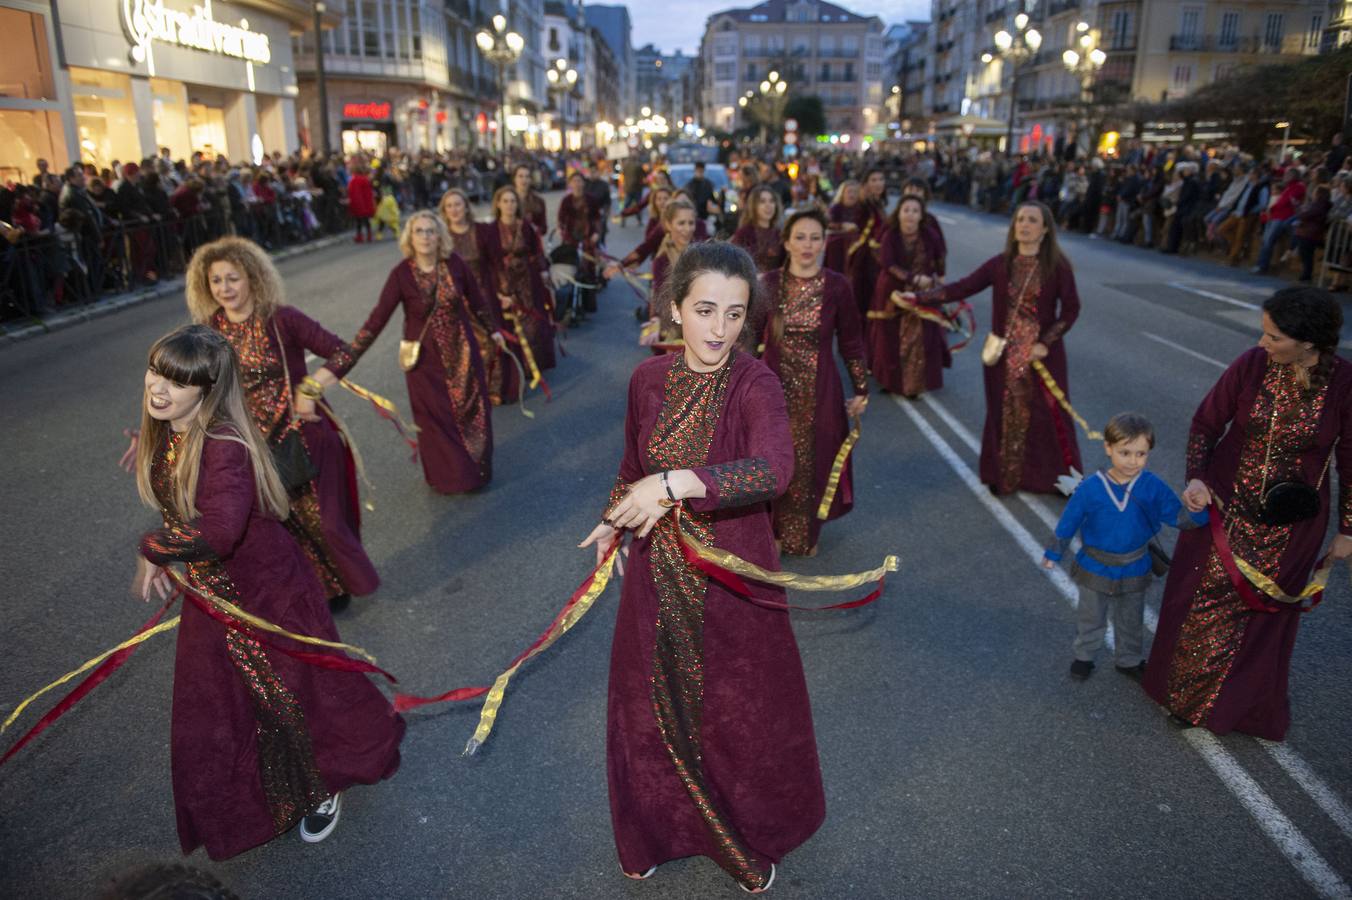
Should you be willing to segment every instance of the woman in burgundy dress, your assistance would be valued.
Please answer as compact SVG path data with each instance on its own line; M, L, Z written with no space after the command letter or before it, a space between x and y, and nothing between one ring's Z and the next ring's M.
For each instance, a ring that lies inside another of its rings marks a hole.
M846 251L845 273L850 282L861 320L866 316L881 269L880 251L887 223L886 208L886 181L884 173L878 169L871 169L865 177L860 196L859 232Z
M519 163L513 170L513 186L520 202L520 216L534 228L538 237L543 240L548 231L548 221L546 204L542 197L534 190L532 167Z
M427 484L442 494L464 493L484 486L491 480L493 446L488 393L480 347L473 324L491 336L499 353L504 342L468 268L452 250L450 234L435 213L426 210L415 212L405 223L399 246L406 257L392 269L378 302L350 345L351 355L337 366L331 359L329 367L342 378L378 337L397 307L404 306L403 338L419 346L415 364L405 370L413 418L419 430L420 455Z
M829 228L825 259L826 267L842 274L846 272L847 251L859 239L859 232L866 210L860 201L861 186L857 180L848 179L840 183L828 212Z
M1057 244L1054 219L1047 207L1035 200L1017 205L1009 229L1005 252L991 258L962 280L918 294L921 303L936 304L964 299L990 287L993 295L992 332L1008 341L998 362L983 369L986 407L979 469L981 479L997 495L1021 490L1055 494L1057 476L1083 470L1074 423L1029 364L1040 359L1068 399L1071 393L1063 337L1078 317L1080 306L1073 271ZM914 304L918 295L908 292L903 298Z
M912 177L903 182L902 197L914 196L919 197L924 203L927 209L929 204L932 200L932 195L929 184L924 178ZM941 225L935 216L930 212L926 211L921 225L922 229L931 235L931 239L937 243L941 256L946 257L947 253L946 242Z
M648 328L656 326L652 341L641 341L641 343L672 343L680 340L680 327L671 319L670 304L662 299L662 289L677 261L695 239L696 212L693 205L681 198L670 202L664 207L662 229L664 237L653 259Z
M738 228L731 237L731 242L746 249L756 263L758 271L764 273L781 268L786 254L781 229L782 205L778 192L763 184L752 190L745 202Z
M185 855L202 845L212 859L226 859L269 841L298 824L305 842L322 841L338 822L341 792L353 784L372 784L395 774L405 722L364 674L312 667L278 648L314 650L308 645L270 636L263 641L249 628L231 628L186 599L182 608L175 661L171 733L171 774L179 838ZM166 597L170 586L162 567L185 564L187 582L207 601L217 597L297 634L339 641L320 583L282 522L289 503L267 447L246 411L234 351L222 335L203 325L190 325L158 340L149 353L136 475L141 500L163 514L163 526L141 538L137 585L147 601L155 590Z
M482 320L477 319L470 321L482 354L490 401L494 405L516 403L521 393L520 378L513 362L492 341L490 336L507 328L494 287L493 262L487 247L494 225L474 221L468 196L458 188L452 188L443 195L438 205L438 210L451 238L454 253L459 256L475 281L477 292L489 309L490 316ZM489 319L494 324L491 330L485 331Z
M745 252L725 242L696 243L680 258L668 285L673 317L681 323L685 350L641 362L630 379L623 460L602 521L581 545L597 544L597 558L626 529L634 529L613 641L608 699L607 764L613 826L622 871L634 878L649 878L660 863L694 854L710 857L749 891L769 888L778 861L813 834L824 818L825 805L806 683L788 615L747 601L688 565L681 552L677 529L767 569L778 570L769 503L787 487L793 468L793 445L780 382L761 362L735 348L757 293L755 265ZM752 598L783 603L783 589L754 584ZM681 503L681 524L668 512Z
M910 292L927 290L937 285L946 270L942 242L924 228L925 202L918 196L904 195L882 240L881 273L869 308L867 328L872 373L884 390L914 399L927 390L937 390L943 386L943 370L952 364L943 327L901 308L892 301L893 291Z
M868 391L862 331L849 286L843 276L822 266L827 222L823 214L811 209L792 213L785 227L783 243L789 259L785 267L762 275L762 288L769 312L764 337L764 361L782 380L794 446L794 474L786 492L774 502L774 531L784 554L815 556L823 520L817 516L837 453L849 431L847 417L860 416L866 407ZM828 513L828 520L844 516L853 506L851 465L848 457ZM853 398L846 404L832 345L838 347L852 382Z
M1181 533L1163 595L1159 624L1144 679L1146 693L1170 711L1176 724L1203 726L1219 734L1238 731L1274 741L1283 740L1291 719L1287 675L1302 614L1295 604L1283 605L1239 574L1229 575L1222 557L1243 560L1273 581L1289 597L1301 595L1319 559L1331 512L1337 516L1337 533L1327 551L1335 560L1352 558L1352 365L1336 355L1343 318L1339 304L1328 292L1304 286L1280 290L1264 303L1260 344L1234 361L1199 406L1193 420L1188 447L1185 505L1196 512L1215 500L1224 519L1215 523L1226 537L1229 549L1216 546L1213 528ZM1298 483L1309 507L1297 511L1276 492L1267 492L1282 482ZM1234 577L1254 599L1276 611L1257 610L1245 600ZM1336 505L1331 490L1335 464L1340 488Z
M507 327L512 332L524 337L536 366L541 370L555 368L553 305L543 279L547 264L539 234L531 223L519 217L519 198L513 188L504 186L495 192L493 202L495 221L484 233L494 292L498 298ZM510 349L525 367L528 363L523 349L513 344Z
M605 269L605 277L614 277L621 269L630 270L640 265L655 254L660 246L665 235L662 225L663 214L674 193L670 188L660 187L652 189L649 207L649 219L645 229L644 239L628 254L617 262L611 262Z
M188 311L194 322L208 325L225 336L238 356L247 411L274 453L298 431L314 472L311 481L289 485L291 514L286 523L304 551L335 609L343 608L351 597L371 594L380 581L359 539L361 519L354 459L330 412L306 394L319 394L340 379L324 365L309 377L305 355L307 351L324 360L346 360L349 350L340 339L294 307L285 304L282 281L267 253L249 240L229 236L203 246L194 255L185 278Z
M567 179L567 193L561 201L558 213L557 229L561 245L576 263L577 269L576 280L583 284L594 284L600 242L601 220L600 212L585 193L586 180L580 171L574 171ZM596 311L596 290L583 289L581 293L582 311L589 313Z

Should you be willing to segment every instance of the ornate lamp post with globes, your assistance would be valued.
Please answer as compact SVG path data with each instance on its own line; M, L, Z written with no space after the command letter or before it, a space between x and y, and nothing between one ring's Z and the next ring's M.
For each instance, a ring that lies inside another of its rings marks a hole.
M566 59L558 58L546 72L548 90L554 99L560 124L560 150L568 150L566 138L567 118L565 114L565 101L567 96L575 87L578 77L577 71L569 66Z
M1078 49L1068 48L1062 53L1062 60L1067 70L1077 77L1081 88L1079 99L1085 110L1083 125L1088 128L1090 120L1090 111L1093 100L1093 90L1099 71L1107 60L1107 54L1097 46L1098 34L1087 22L1081 21L1076 24L1077 42ZM1087 151L1091 154L1094 152L1097 135L1089 134L1090 144Z
M1013 155L1013 140L1017 110L1017 95L1019 67L1036 53L1043 41L1039 31L1029 27L1029 16L1021 11L1013 18L1014 32L1002 29L993 36L995 52L984 52L981 57L982 63L991 64L997 56L1009 64L1011 81L1010 86L1010 106L1005 153Z
M492 31L485 29L476 33L476 44L485 57L497 67L499 95L499 125L500 151L505 159L507 151L506 100L505 70L509 66L515 64L524 49L524 40L520 34L507 30L507 20L499 13L491 18Z

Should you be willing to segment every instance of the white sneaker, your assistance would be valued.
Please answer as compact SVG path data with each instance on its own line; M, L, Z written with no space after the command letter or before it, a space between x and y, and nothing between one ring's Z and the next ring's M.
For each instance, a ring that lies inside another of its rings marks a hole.
M341 811L341 793L329 797L314 810L302 818L299 831L301 839L308 843L317 843L322 841L332 833L338 821Z

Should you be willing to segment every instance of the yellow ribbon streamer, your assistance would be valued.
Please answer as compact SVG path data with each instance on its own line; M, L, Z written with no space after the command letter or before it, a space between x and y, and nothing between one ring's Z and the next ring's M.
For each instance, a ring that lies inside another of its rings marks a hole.
M512 325L520 347L524 356L531 375L529 388L534 389L538 387L542 379L542 375L536 361L530 344L524 332L524 328L519 315L511 312L504 312L504 316Z
M863 230L859 239L847 249L847 259L853 256L857 250L869 242L869 236L875 220L871 217Z
M958 324L934 311L909 302L902 299L902 292L894 291L891 296L892 307L885 310L868 310L867 319L878 320L885 320L898 317L904 311L912 314L926 321L932 322L950 331L958 331Z
M817 518L823 521L827 519L843 473L844 466L861 433L861 420L857 416L852 418L852 426L834 459L821 501L817 511Z
M701 558L741 576L781 587L814 592L843 591L876 581L888 573L897 571L899 564L898 556L888 555L881 566L868 571L843 575L804 575L783 571L770 571L724 550L704 545L689 535L680 525L680 515L678 506L677 517L677 531L681 541Z
M132 637L93 658L34 693L21 702L0 725L0 733L9 728L29 705L48 692L65 684L84 673L94 668L116 653L136 646L154 636L173 629L179 624L181 616L174 617Z
M1038 374L1050 393L1058 403L1084 431L1089 440L1104 440L1103 434L1091 429L1088 423L1071 405L1063 391L1044 364L1039 360L1031 360L1030 364L1033 370Z
M403 418L397 406L391 401L347 379L341 379L340 385L353 394L372 403L393 416L402 428L410 434L417 434L420 430L416 424L407 423Z
M367 474L363 458L355 441L345 423L328 404L320 400L316 403L326 412L335 425L352 455L357 475L369 491L374 492L374 486ZM363 504L368 511L374 511L376 506L368 499Z
M541 642L496 678L485 699L478 724L474 733L467 743L464 755L473 755L489 736L504 698L506 689L512 677L524 664L547 649L560 637L574 626L590 609L608 585L613 567L614 558L622 542L617 536L594 573L591 583L579 599L549 631Z
M164 571L185 591L189 591L206 600L226 615L249 624L256 628L303 643L339 650L364 658L373 664L377 663L376 657L358 646L291 632L267 620L246 611L224 599L190 584L183 575L173 568L165 568Z
M1295 596L1288 595L1268 576L1247 562L1235 556L1236 566L1250 583L1273 600L1288 604L1299 604L1325 590L1334 562L1332 557L1316 572L1301 593Z

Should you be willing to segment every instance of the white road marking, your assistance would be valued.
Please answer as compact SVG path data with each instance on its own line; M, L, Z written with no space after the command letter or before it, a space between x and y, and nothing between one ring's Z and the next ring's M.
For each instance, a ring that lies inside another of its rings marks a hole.
M1196 749L1223 784L1232 792L1258 825L1308 883L1323 897L1352 900L1352 890L1316 851L1313 846L1212 734L1202 728L1185 729L1182 736ZM893 395L893 399L980 502L1074 608L1078 602L1078 589L1060 568L1050 571L1040 568L1044 550L1030 532L992 495L977 475L911 403ZM1346 807L1295 752L1284 745L1279 745L1282 758L1270 749L1279 763L1333 820L1343 829ZM979 444L973 434L928 393L921 398L970 449L979 453ZM1021 492L1017 496L1043 522L1054 528L1057 518L1041 499ZM1147 609L1145 625L1154 633L1158 623L1158 615ZM1108 649L1114 646L1111 626L1104 640Z
M306 351L305 356L305 361L308 363L313 361L318 358L313 352Z
M1142 332L1143 336L1151 340L1169 347L1204 362L1208 363L1224 370L1229 367L1224 363L1170 340L1149 332Z
M1331 818L1347 838L1352 839L1352 811L1295 751L1285 744L1259 739L1258 742L1292 779L1296 781L1325 813Z
M1352 891L1290 820L1278 809L1273 801L1241 766L1212 733L1203 728L1197 727L1182 731L1183 737L1202 757L1221 781L1232 791L1257 824L1313 889L1322 897L1352 900Z
M1167 283L1169 287L1250 310L1261 310L1261 305L1235 299L1228 296L1204 289L1193 287L1181 282L1174 281Z

